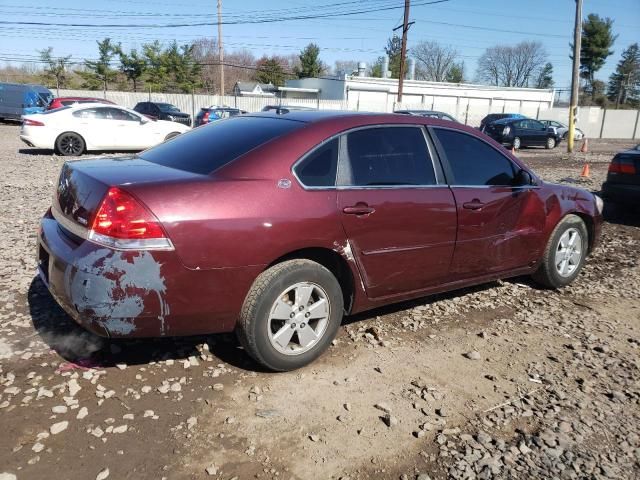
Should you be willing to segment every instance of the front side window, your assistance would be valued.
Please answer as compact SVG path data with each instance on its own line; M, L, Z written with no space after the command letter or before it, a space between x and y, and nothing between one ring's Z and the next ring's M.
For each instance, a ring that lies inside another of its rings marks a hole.
M445 129L434 128L435 134L441 145L454 177L449 183L461 186L470 186L497 185L510 186L514 183L515 172L513 164L509 159L485 142L471 135L461 132Z
M335 185L338 157L338 150L339 140L336 138L317 148L309 154L299 163L295 166L295 172L302 184L308 187L332 187Z
M418 127L377 127L358 130L347 133L344 138L347 146L344 150L346 158L341 158L341 171L339 177L340 186L378 186L411 185L420 186L437 184L435 174L425 138L422 129Z
M101 108L97 109L103 111L106 118L110 120L139 122L141 120L137 116L127 111L121 109L108 107L106 108Z

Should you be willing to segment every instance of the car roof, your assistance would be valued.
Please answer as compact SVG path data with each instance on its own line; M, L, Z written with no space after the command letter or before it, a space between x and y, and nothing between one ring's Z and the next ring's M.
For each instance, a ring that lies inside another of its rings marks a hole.
M408 116L384 113L366 112L359 112L344 110L293 110L281 113L275 110L270 111L265 111L250 113L243 116L278 118L297 121L307 123L313 123L334 118L341 118L375 116L379 117L384 116L390 119L407 118Z

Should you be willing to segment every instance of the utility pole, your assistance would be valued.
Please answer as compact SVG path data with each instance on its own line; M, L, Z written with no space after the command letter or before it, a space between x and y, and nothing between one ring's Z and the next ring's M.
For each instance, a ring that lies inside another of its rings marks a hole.
M401 50L400 67L397 102L400 103L402 102L403 87L405 70L406 56L407 33L410 25L409 20L410 4L410 0L405 0L404 11L404 18L402 28L402 43ZM395 31L401 27L396 27Z
M217 0L218 31L218 47L219 51L220 85L220 95L223 96L225 92L224 73L224 63L223 65L224 57L223 45L222 32L222 0Z
M569 128L567 142L567 151L572 154L574 147L575 121L577 114L579 91L579 73L580 63L581 41L582 19L582 0L576 0L576 7L574 31L573 60L573 66L571 90L570 108L569 113Z

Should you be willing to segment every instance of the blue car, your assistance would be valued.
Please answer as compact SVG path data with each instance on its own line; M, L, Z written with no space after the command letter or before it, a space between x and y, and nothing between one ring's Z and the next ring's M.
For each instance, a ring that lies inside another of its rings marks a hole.
M46 88L40 85L0 83L0 120L20 120L23 115L44 112L53 98L53 94Z
M213 121L231 117L242 114L247 113L247 112L236 108L226 107L210 106L212 107L202 108L195 118L195 127L209 123Z

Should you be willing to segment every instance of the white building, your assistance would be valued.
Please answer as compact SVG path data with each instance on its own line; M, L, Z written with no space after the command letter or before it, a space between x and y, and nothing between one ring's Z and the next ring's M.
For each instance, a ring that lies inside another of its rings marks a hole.
M339 100L347 103L349 109L388 112L395 109L408 108L445 111L466 123L474 123L470 116L476 117L481 112L519 112L535 118L541 110L546 110L553 107L555 92L551 89L496 87L483 85L446 83L411 80L404 80L402 104L397 104L398 79L368 77L356 75L345 75L340 77L330 78L312 78L286 81L286 86L291 87L318 90L317 94L306 94L302 92L287 92L287 98L318 98L322 100Z

